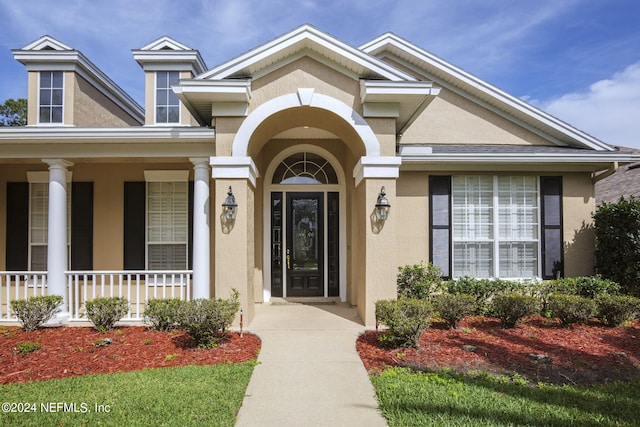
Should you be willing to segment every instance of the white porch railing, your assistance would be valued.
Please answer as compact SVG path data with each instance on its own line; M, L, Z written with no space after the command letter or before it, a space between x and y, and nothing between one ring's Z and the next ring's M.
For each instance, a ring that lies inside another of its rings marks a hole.
M17 320L10 309L10 301L14 299L25 299L32 296L46 295L47 279L47 272L21 271L12 271L10 272L0 272L0 320L8 320L13 321Z
M72 320L87 320L84 315L86 301L99 297L124 297L128 299L131 308L123 320L142 320L146 301L156 298L178 298L188 301L191 297L192 271L187 270L182 271L71 271L65 272L67 279L67 296L68 310ZM17 321L10 308L10 300L26 298L33 295L46 295L46 272L0 272L0 320Z

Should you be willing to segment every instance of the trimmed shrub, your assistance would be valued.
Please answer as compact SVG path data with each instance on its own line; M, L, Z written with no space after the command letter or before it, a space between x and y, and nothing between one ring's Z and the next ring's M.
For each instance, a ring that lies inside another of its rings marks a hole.
M227 299L197 299L181 303L178 318L179 327L184 328L189 335L193 338L196 344L200 347L212 348L216 346L220 337L224 335L228 327L231 325L236 314L240 308L239 297L239 292L233 288L231 298Z
M396 300L382 300L376 301L375 308L376 321L381 324L385 325L389 330L392 343L403 347L418 347L420 336L429 326L433 309L430 303L424 300L403 298Z
M32 296L27 299L11 300L10 305L15 315L21 323L24 331L28 332L36 330L49 320L60 311L59 307L63 301L63 297L58 295L50 295L46 296Z
M515 293L504 294L496 295L491 302L491 307L493 312L501 321L503 328L514 328L518 322L523 317L538 314L540 311L540 303L538 299L532 296Z
M423 262L419 264L409 265L398 267L397 284L397 294L399 299L403 298L414 299L429 299L432 294L440 292L443 287L443 282L441 278L442 274L442 270L438 267L430 263Z
M561 324L568 327L575 323L584 323L590 318L594 316L596 308L595 301L592 299L577 295L555 294L549 297L548 303L548 307L551 317L560 318Z
M595 299L596 305L596 317L608 326L620 326L626 321L634 319L640 312L640 299L631 296L611 295L602 295Z
M520 282L497 279L478 279L467 276L450 280L446 283L447 292L451 294L466 294L474 296L476 299L478 309L486 314L490 310L489 301L496 295L507 293L524 292L525 288L524 284Z
M615 295L619 293L621 288L619 284L611 280L602 278L597 276L587 276L583 277L564 278L547 282L545 289L547 294L566 294L577 295L589 298L594 298L600 295L605 294Z
M432 302L435 309L441 318L446 322L448 327L452 329L456 328L459 321L463 318L473 313L476 309L476 299L474 296L465 294L442 294L434 296Z
M596 271L604 277L622 284L622 293L640 297L640 199L632 196L628 199L621 197L617 203L604 203L600 204L594 216Z
M124 297L99 297L86 302L85 309L87 318L93 323L95 328L99 331L102 332L113 329L117 321L118 321L128 313L129 309L129 301Z
M147 301L144 313L144 321L149 325L151 329L161 331L168 331L177 327L178 323L179 312L182 302L179 298L170 298L166 299L152 299Z

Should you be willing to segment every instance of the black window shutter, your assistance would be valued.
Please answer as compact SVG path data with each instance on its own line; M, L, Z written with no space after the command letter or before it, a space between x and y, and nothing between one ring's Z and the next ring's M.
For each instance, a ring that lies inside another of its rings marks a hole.
M71 270L93 270L93 182L72 182L71 191L71 201L72 205L71 210Z
M189 270L193 269L193 225L194 207L193 209L194 201L194 182L189 180L188 187L188 268Z
M24 271L28 270L28 230L29 206L29 184L26 182L7 182L6 205L6 269L10 271Z
M563 220L562 193L562 176L540 176L541 195L542 221L541 227L542 241L542 273L543 279L552 279L564 276L563 261L563 229L562 224Z
M430 245L430 262L442 269L444 278L450 278L452 274L451 257L452 246L451 229L451 176L429 176L429 225L430 231L429 235Z
M145 182L124 182L124 270L145 270L145 204L146 186Z

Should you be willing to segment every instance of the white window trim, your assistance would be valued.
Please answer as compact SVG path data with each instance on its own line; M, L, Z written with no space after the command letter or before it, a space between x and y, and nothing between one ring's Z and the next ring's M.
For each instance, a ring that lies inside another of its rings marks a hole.
M189 210L188 201L188 190L189 170L145 170L144 173L146 183L145 186L145 269L149 271L149 248L150 244L149 239L149 226L148 222L149 208L149 198L148 183L168 183L183 182L187 187L187 204L186 208L187 216L187 229L189 220L188 215ZM188 232L184 243L186 252L185 257L186 265L182 270L187 270L189 263L189 238ZM177 244L182 244L182 242L177 242Z
M453 202L454 192L452 183L452 220L451 224L452 228L451 255L452 277L461 277L455 270L455 246L456 242L484 242L491 243L492 251L492 276L488 278L497 278L505 280L514 279L518 280L524 278L520 277L500 277L500 244L504 242L510 242L510 240L501 240L499 236L499 228L500 224L499 217L499 193L498 182L499 176L493 174L492 179L492 236L486 240L456 240L454 231L455 223L453 219L453 211L454 207ZM528 242L534 242L537 246L536 272L534 277L523 279L533 279L540 280L542 276L542 260L541 237L541 219L540 196L540 177L536 175L536 207L537 213L536 217L537 221L537 238L526 240ZM472 175L454 175L452 178L467 176L474 176Z
M37 106L36 123L41 126L55 126L57 127L65 125L65 95L66 91L65 76L65 72L60 70L43 70L38 72L37 97ZM44 72L49 72L53 73L58 72L62 74L62 120L59 122L40 122L40 110L41 106L40 97L41 89L42 73Z
M158 83L158 72L167 73L178 72L178 79L181 79L180 71L172 70L158 70L154 72L154 79L153 100L154 98L153 107L153 112L154 118L153 122L155 126L177 126L182 124L182 104L179 98L178 101L178 113L179 113L177 122L159 122L157 116L158 101L157 97ZM171 89L171 86L168 88Z

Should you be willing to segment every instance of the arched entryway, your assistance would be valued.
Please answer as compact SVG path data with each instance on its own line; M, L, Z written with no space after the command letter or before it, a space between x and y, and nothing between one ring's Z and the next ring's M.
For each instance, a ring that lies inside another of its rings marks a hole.
M264 261L263 297L266 302L273 297L339 297L342 301L346 301L346 212L345 175L339 161L326 150L314 145L298 144L283 151L273 158L268 167L264 179Z

